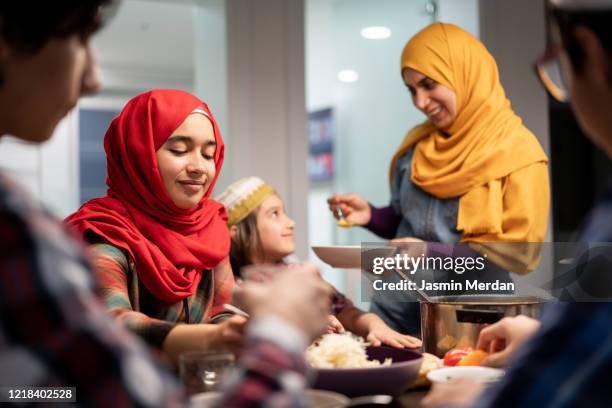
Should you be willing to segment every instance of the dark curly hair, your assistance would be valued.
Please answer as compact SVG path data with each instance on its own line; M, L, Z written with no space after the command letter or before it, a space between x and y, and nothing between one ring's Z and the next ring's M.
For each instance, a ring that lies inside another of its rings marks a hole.
M39 50L52 38L61 38L77 34L86 39L100 28L116 10L118 4L118 0L60 0L37 2L14 0L1 0L0 5L0 37L16 51L25 54L34 54Z

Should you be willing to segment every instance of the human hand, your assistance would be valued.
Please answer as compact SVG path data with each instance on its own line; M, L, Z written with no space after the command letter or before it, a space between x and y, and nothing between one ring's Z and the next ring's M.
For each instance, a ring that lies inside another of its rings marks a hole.
M519 315L514 317L506 317L495 323L484 328L480 333L477 348L487 351L491 354L482 361L482 365L494 367L498 367L506 365L512 354L540 328L540 322L536 320L523 315Z
M328 319L327 332L328 334L335 333L344 333L345 331L344 327L338 319L333 315L328 315Z
M412 348L412 349L420 347L423 343L418 338L396 332L385 324L377 325L372 327L366 337L366 340L375 346L387 345L398 348Z
M337 217L336 212L336 208L340 208L344 214L344 217L347 222L353 225L365 225L371 220L371 209L369 203L361 196L355 193L350 193L348 194L335 194L327 200L330 210L336 219Z
M446 383L434 383L431 389L421 402L421 406L425 408L433 408L443 406L471 406L486 387L485 383L475 381L466 379L461 379Z
M293 267L290 273L281 273L267 283L248 281L234 292L234 302L250 313L252 318L267 315L273 315L283 319L302 330L309 340L313 340L325 332L328 324L328 318L332 288L320 278L317 268L309 264Z
M390 241L390 244L397 246L402 254L406 254L410 257L418 257L427 253L427 242L417 238L413 237L403 237L401 238L397 238Z
M209 344L212 349L224 349L226 348L235 351L240 348L246 324L248 319L239 315L233 315L233 316L217 324L217 329L215 334Z
M180 353L187 351L230 351L234 352L238 351L241 345L247 319L243 316L235 315L218 324L178 324L169 331L162 345L163 350L172 362L176 363Z

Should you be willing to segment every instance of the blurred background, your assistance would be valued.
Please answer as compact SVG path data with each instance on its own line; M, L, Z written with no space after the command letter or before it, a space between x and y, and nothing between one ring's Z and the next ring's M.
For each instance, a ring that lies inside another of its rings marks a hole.
M358 228L339 229L327 209L326 199L335 192L359 192L375 205L387 205L389 198L388 173L389 159L407 131L425 118L414 108L400 76L399 57L404 44L412 35L433 21L455 22L481 39L497 60L503 84L516 112L538 137L551 158L553 189L553 210L549 239L568 240L610 171L606 163L580 134L567 106L551 103L533 75L531 64L545 48L544 0L191 0L124 0L112 22L93 40L103 73L103 89L96 97L83 98L75 110L61 123L53 140L41 146L31 146L7 137L0 142L0 166L14 174L27 188L61 218L67 216L88 199L105 194L106 165L102 142L106 127L130 97L152 88L178 88L190 91L209 104L218 121L226 144L226 159L215 193L241 177L257 174L278 190L297 226L298 257L315 260L309 245L353 244L380 239ZM325 277L359 302L359 271L330 270L323 266ZM574 171L565 170L567 161L584 160L585 165Z

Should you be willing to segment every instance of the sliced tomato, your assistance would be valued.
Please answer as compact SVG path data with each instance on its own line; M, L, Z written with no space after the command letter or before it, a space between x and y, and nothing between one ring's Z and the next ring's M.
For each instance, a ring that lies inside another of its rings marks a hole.
M445 366L454 366L458 364L458 362L473 351L473 348L468 346L460 346L449 350L444 356L443 361Z

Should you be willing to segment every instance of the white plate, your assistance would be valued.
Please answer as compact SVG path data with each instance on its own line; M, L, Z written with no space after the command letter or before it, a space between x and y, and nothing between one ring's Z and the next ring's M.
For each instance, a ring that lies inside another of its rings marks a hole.
M320 408L337 408L346 407L350 403L350 399L344 395L330 391L309 389L305 391L305 395L308 401L310 406Z
M341 394L329 391L308 389L305 392L305 396L308 401L310 406L320 408L338 408L345 407L349 404L350 400L349 398ZM189 408L205 408L212 407L217 402L221 395L221 392L206 392L193 395L189 401Z
M356 245L350 246L312 246L314 253L324 262L335 268L358 269L362 269L362 250L365 256L370 257L391 257L395 252L397 247L391 246L385 246L382 244L378 247L374 246L372 247Z
M350 268L361 269L361 246L355 245L357 246L312 246L314 253L324 262L333 267L340 268Z
M476 366L463 366L461 367L445 367L431 371L427 374L427 378L432 382L445 383L457 379L469 379L488 383L498 381L504 374L504 370L495 368Z

